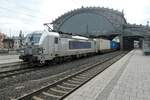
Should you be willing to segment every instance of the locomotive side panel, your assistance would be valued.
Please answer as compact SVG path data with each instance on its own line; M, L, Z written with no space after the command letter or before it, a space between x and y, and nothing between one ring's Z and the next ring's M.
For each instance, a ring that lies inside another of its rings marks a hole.
M83 54L92 52L96 52L95 51L94 41L81 40L77 39L62 38L61 39L61 44L59 45L61 45L60 49L61 47L60 52L60 56L67 56L72 55Z

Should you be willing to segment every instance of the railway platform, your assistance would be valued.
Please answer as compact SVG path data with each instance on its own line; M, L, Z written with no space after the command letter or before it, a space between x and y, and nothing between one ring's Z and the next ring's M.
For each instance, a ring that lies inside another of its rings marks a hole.
M64 99L67 100L150 100L150 56L147 56L143 55L142 50L136 49L137 50L133 50L126 55L118 61L112 65L100 74L90 81L78 89L70 95Z
M19 55L0 55L0 67L7 64L16 63L23 61L19 59Z

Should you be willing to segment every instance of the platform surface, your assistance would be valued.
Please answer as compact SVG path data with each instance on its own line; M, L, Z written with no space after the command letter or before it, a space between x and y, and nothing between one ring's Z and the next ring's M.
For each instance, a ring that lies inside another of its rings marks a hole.
M0 66L4 64L12 63L17 62L23 61L19 59L19 55L0 55Z
M115 63L100 74L84 85L67 97L66 96L65 100L150 100L150 56L144 56L141 50L133 50L130 52L122 58Z

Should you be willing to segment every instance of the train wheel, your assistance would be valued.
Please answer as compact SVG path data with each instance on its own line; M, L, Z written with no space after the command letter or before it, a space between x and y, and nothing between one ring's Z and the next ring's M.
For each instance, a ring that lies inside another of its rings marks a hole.
M40 61L40 66L43 66L45 63L45 61L43 57L42 57Z

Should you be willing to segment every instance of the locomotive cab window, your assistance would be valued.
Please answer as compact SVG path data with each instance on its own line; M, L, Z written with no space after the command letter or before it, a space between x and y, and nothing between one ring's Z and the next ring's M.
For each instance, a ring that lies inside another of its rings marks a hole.
M26 36L26 42L28 42L39 43L40 39L42 35L42 33L34 33L36 32L29 34Z
M58 39L59 38L55 37L54 42L56 44L58 44Z

